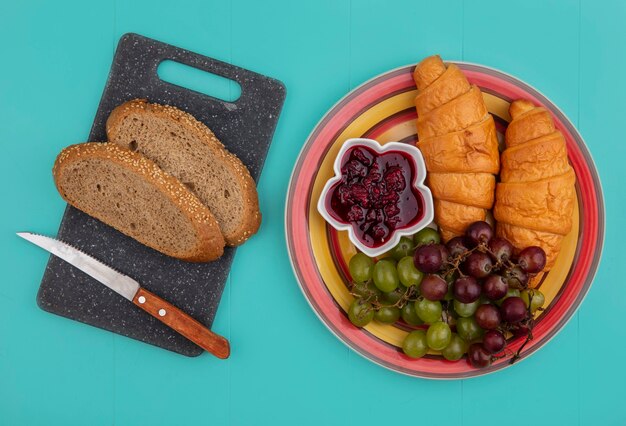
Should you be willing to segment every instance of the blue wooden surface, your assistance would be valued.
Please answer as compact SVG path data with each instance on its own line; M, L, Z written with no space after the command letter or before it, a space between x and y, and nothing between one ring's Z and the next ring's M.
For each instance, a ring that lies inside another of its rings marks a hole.
M619 1L530 0L522 2L451 0L435 1L330 0L303 2L283 0L177 1L0 1L0 39L3 47L0 74L0 179L1 185L0 236L0 425L173 425L191 424L282 425L478 424L539 425L547 424L626 425L626 407L623 401L626 371L621 365L626 347L624 284L617 267L624 262L621 229L626 213L624 194L626 145L623 140L626 56L626 3ZM310 130L327 109L349 90L380 72L416 61L435 52L449 59L475 62L498 68L525 80L554 100L578 127L592 152L603 182L606 201L607 232L603 258L595 283L580 310L556 338L531 358L503 372L467 381L438 382L409 378L382 369L348 350L320 323L300 293L287 260L283 226L284 197L293 163ZM213 329L229 338L234 352L227 362L206 356L190 359L39 311L34 299L48 256L13 235L23 229L55 235L64 204L55 191L50 170L56 154L65 146L86 139L119 36L131 30L281 79L288 88L287 100L259 186L264 221L260 233L239 250Z

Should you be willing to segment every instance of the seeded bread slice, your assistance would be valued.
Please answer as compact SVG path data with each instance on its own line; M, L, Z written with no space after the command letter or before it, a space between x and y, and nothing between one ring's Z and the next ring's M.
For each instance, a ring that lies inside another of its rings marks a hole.
M71 146L64 149L57 158L53 170L54 181L60 194L68 203L142 243L164 254L187 261L204 262L216 259L223 254L224 240L216 220L206 206L180 182L160 169L156 164L139 154L110 143L91 142Z
M190 115L174 107L149 103L144 100L133 100L116 107L107 120L107 133L109 141L141 153L153 161L164 170L177 178L196 194L201 201L211 210L218 222L227 245L234 246L240 245L258 230L261 221L256 186L247 169L235 155L227 151L210 129Z

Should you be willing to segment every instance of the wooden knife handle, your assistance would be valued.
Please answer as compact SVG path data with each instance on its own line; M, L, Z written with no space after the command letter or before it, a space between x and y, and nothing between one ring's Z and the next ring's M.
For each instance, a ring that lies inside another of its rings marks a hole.
M225 338L214 333L203 325L181 310L147 290L140 288L134 297L133 303L205 350L222 359L228 358L230 354L229 342Z

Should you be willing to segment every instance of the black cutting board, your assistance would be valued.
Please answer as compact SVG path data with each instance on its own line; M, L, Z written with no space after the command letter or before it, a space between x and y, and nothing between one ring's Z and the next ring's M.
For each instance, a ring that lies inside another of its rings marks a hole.
M229 64L135 34L126 34L120 39L109 75L89 137L90 141L106 141L105 122L111 111L120 104L131 99L143 98L153 102L172 105L188 112L211 129L230 151L237 155L249 169L253 178L258 181L285 97L285 87L281 82ZM189 263L167 257L139 243L97 220L68 205L61 222L57 237L83 250L137 280L141 285L177 306L208 327L212 324L236 250L228 247L219 260L208 263ZM45 270L37 298L38 305L44 310L189 356L197 356L203 352L200 348L90 277L52 255ZM173 60L236 81L241 87L241 96L234 102L227 102L162 81L157 74L157 67L163 60Z

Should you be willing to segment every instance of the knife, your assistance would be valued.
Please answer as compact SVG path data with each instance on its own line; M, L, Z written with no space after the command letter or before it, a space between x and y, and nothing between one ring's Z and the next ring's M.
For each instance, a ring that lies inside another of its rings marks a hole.
M214 333L199 322L173 305L140 286L138 282L130 277L119 272L87 254L62 241L41 235L20 231L17 235L44 249L67 262L90 276L133 303L140 308L199 346L219 358L224 359L228 358L230 354L229 342L225 338Z

